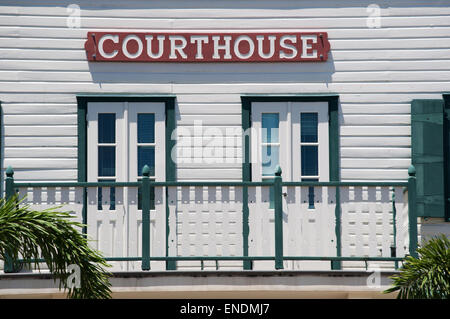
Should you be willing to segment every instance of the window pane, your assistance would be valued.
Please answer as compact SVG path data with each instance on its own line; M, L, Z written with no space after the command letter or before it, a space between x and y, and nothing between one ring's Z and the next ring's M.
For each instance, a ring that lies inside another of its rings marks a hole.
M137 115L137 121L138 139L138 143L154 143L155 120L155 116L153 113L149 114L143 113L141 113Z
M279 165L279 147L277 146L263 146L262 149L262 175L265 176L272 176L274 175L276 166Z
M317 176L318 174L318 146L301 146L301 168L302 176Z
M279 122L279 114L277 113L263 113L262 116L262 142L265 143L276 143L280 140L278 140Z
M98 176L115 176L115 146L99 146L98 149Z
M138 176L142 176L142 170L145 165L148 165L150 168L150 176L154 176L155 174L155 148L152 146L138 146Z
M301 142L317 142L318 140L318 114L316 113L301 113Z
M115 143L115 113L99 113L98 116L98 142L101 143Z

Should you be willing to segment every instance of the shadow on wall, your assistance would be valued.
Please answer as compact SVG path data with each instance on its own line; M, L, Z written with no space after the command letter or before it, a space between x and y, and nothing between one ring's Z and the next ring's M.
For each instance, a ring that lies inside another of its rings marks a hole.
M271 62L265 63L261 62L247 63L243 62L229 63L179 63L125 62L89 62L89 69L94 83L149 83L153 84L160 83L207 83L211 84L218 83L303 83L330 83L335 69L332 52L330 51L327 62Z

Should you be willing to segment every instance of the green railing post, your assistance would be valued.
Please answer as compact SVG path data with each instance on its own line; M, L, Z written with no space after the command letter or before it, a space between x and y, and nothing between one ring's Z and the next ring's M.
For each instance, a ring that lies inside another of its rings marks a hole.
M336 185L336 190L335 199L336 203L335 210L335 225L336 247L336 256L341 258L342 254L342 237L341 233L342 229L341 214L341 208L340 203L341 205L340 196L340 187ZM334 270L341 270L342 268L342 262L339 260L332 260L331 263L331 269Z
M243 186L243 209L242 207L243 213L242 219L243 221L243 256L247 257L249 253L249 217L248 196L248 188L247 186ZM244 260L243 263L243 269L246 270L251 270L252 268L252 261L250 260Z
M166 257L169 257L169 246L170 226L170 213L169 202L170 198L169 193L169 187L165 187L166 208ZM166 270L177 270L177 265L176 260L166 260ZM172 229L173 232L176 232L176 229ZM171 200L175 200L177 199L173 199Z
M14 187L14 172L11 166L8 166L6 170L5 190L5 194L6 200L10 200L15 194ZM6 254L4 264L4 272L7 273L11 273L15 272L14 261L10 256L9 254Z
M409 174L408 183L408 199L409 235L409 251L411 256L418 258L417 248L418 246L418 240L417 219L417 215L416 210L417 212L416 183L416 171L415 166L411 165L408 170L408 176Z
M150 270L150 182L149 177L150 173L150 169L146 164L142 171L143 178L142 179L142 264L141 266L142 270Z
M14 196L14 176L13 178L14 172L11 166L8 166L6 170L5 190L6 200L8 200Z
M283 269L283 221L282 192L282 176L281 178L282 171L280 166L277 166L276 168L273 189L274 187L274 197L275 219L275 269Z

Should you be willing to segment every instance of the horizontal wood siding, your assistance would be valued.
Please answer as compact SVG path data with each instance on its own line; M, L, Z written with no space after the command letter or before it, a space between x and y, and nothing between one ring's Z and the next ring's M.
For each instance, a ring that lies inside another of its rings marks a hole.
M3 0L0 5L0 98L3 110L3 167L14 166L17 180L77 180L77 117L76 94L81 92L110 93L139 93L172 94L177 96L176 115L178 128L191 129L195 121L201 121L205 138L194 140L204 147L202 154L208 162L203 164L188 160L189 146L180 147L177 177L181 180L241 180L241 144L227 144L224 150L233 160L220 163L208 146L214 131L241 128L241 94L262 94L337 93L339 97L341 179L346 180L406 180L410 157L410 103L412 99L433 99L442 97L442 92L450 91L450 6L445 1L381 1L381 28L367 28L367 7L374 1L313 1L175 1L75 1L81 8L81 29L67 28L68 7L73 1L45 1ZM211 64L117 63L88 63L83 48L87 31L95 30L236 31L327 31L331 44L331 55L326 63Z

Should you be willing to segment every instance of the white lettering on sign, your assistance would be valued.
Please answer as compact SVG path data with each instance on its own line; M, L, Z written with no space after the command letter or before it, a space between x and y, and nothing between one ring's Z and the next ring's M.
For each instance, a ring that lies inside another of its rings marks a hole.
M247 59L251 57L253 55L255 46L252 40L248 36L242 35L237 38L234 43L234 53L238 58L243 59ZM245 53L245 54L240 51L239 46L242 41L244 41L248 43L249 49L247 53Z
M205 34L197 33L191 34L159 33L93 32L89 32L85 47L89 61L117 61L164 62L248 62L260 62L279 61L283 62L296 61L326 61L330 47L327 34L322 32L292 33L285 34L279 33L239 33Z
M185 37L181 36L169 36L170 43L170 47L171 49L169 58L172 59L177 59L177 56L175 52L178 52L180 56L184 59L188 58L187 57L187 56L183 50L186 47L187 43ZM181 44L177 44L177 40L181 42Z
M203 52L202 47L203 49L203 43L207 43L206 44L209 42L208 37L209 36L191 36L191 38L190 42L192 43L196 43L197 45L197 50L195 58L198 59L202 59L204 58L202 52Z
M135 35L128 35L124 40L122 46L122 51L125 56L130 59L135 59L139 57L142 53L143 49L143 45L141 39ZM128 44L130 41L134 41L137 43L138 47L137 51L134 53L130 53L128 50Z
M158 53L154 54L152 48L152 43L153 37L152 35L148 35L144 38L146 38L147 44L147 55L152 58L154 59L158 59L159 58L163 55L164 51L164 44L165 36L157 36L158 44Z
M219 45L220 36L214 36L212 37L214 44L214 52L213 59L220 59L219 50L225 50L225 53L223 57L225 59L231 59L230 48L230 46L231 36L225 36L224 35L223 40L225 43L224 45Z
M282 36L280 41L280 45L283 49L287 49L291 51L291 53L287 54L284 50L280 50L280 58L283 59L290 59L294 58L297 54L297 48L293 45L291 45L297 43L297 38L294 36ZM285 42L289 40L292 44L289 44Z
M268 36L269 44L269 52L268 54L264 53L264 49L263 48L264 44L263 42L265 38L265 36L261 35L257 35L259 36L256 36L258 43L258 55L263 58L266 59L272 58L275 52L275 43L276 37L274 36Z
M311 35L303 35L301 36L302 44L302 53L301 57L304 58L317 58L317 50L312 50L312 53L308 54L308 50L310 50L313 48L312 45L313 43L317 43L317 36Z
M119 36L117 35L113 35L107 34L100 38L99 45L98 49L101 56L105 58L110 59L114 58L118 53L118 50L115 50L111 53L106 53L104 50L104 42L108 40L110 40L114 42L114 43L118 43L119 41Z

